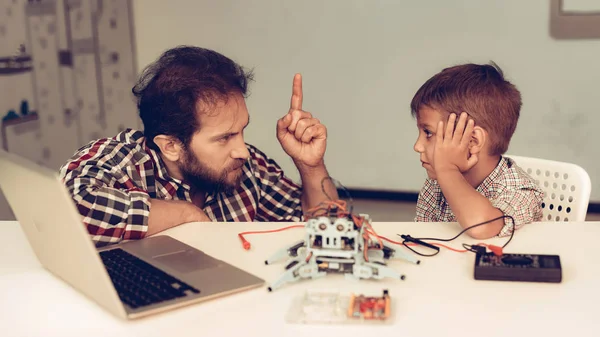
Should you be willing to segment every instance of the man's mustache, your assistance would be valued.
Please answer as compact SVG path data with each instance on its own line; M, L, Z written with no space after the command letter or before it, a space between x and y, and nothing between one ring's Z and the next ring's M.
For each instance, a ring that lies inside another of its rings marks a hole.
M234 171L244 166L246 161L241 159L237 159L227 170L228 171Z

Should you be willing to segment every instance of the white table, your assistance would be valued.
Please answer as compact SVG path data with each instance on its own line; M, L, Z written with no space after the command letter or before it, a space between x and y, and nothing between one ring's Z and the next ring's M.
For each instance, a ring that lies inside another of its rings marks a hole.
M600 266L599 262L600 223L537 223L528 225L517 232L505 251L520 253L559 254L563 267L563 283L555 284L476 281L473 277L474 254L443 250L436 257L424 258L419 266L399 260L389 264L406 275L406 280L362 281L346 281L342 275L331 275L315 281L308 280L286 285L270 294L265 287L194 305L134 321L125 321L113 316L42 268L29 246L17 221L0 222L2 241L0 248L0 324L2 336L217 336L314 336L365 336L373 334L380 336L534 336L597 336L600 332ZM283 272L284 264L264 265L264 260L276 250L302 237L302 229L293 229L278 233L247 236L253 246L250 251L243 250L236 234L241 231L281 228L289 223L194 223L171 229L163 233L171 236L272 282ZM334 289L351 292L379 292L386 287L395 303L394 324L385 326L331 326L286 324L284 317L294 297L310 289ZM377 233L395 239L397 232L419 236L452 237L460 230L456 224L374 223ZM450 245L459 248L463 242L478 242L462 235ZM493 239L485 242L502 244L505 239Z

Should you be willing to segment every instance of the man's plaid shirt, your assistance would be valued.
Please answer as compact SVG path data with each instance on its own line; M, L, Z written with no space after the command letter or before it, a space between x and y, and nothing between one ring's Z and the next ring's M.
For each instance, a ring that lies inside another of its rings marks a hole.
M512 217L515 221L515 228L517 229L525 224L542 220L542 207L544 192L527 173L515 164L510 158L502 157L499 163L492 173L478 186L476 190L490 200L493 206L501 210L504 214ZM428 178L420 192L417 204L415 222L457 222L456 218L446 200L437 181ZM497 236L505 236L510 235L512 228L511 219L505 218L505 225Z
M125 240L140 239L145 236L150 210L150 199L177 200L191 201L190 186L180 180L170 177L158 153L147 146L142 131L127 130L112 138L106 138L94 141L79 149L76 153L60 170L60 175L72 196L90 235L97 247ZM301 188L286 177L278 164L256 148L247 144L250 156L243 169L243 178L240 186L230 196L222 193L207 196L203 210L212 221L302 221Z

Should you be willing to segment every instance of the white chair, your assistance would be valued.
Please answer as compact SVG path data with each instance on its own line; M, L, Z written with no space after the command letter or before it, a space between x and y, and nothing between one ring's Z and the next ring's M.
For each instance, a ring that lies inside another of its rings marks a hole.
M544 217L542 221L585 221L591 192L591 181L587 172L581 167L575 164L536 158L507 155L505 156L514 160L516 164L527 172L538 184L543 189L545 193L544 203L542 204Z

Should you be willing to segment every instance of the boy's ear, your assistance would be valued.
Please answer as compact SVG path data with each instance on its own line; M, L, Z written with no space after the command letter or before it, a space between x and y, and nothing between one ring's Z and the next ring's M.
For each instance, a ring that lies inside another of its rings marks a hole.
M482 151L488 140L488 135L486 131L482 128L479 126L475 126L472 134L469 146L469 150L470 154L478 154Z
M180 141L171 136L163 135L158 135L153 138L155 144L159 147L161 154L166 157L166 159L173 162L177 162L181 157L183 153L183 148Z

